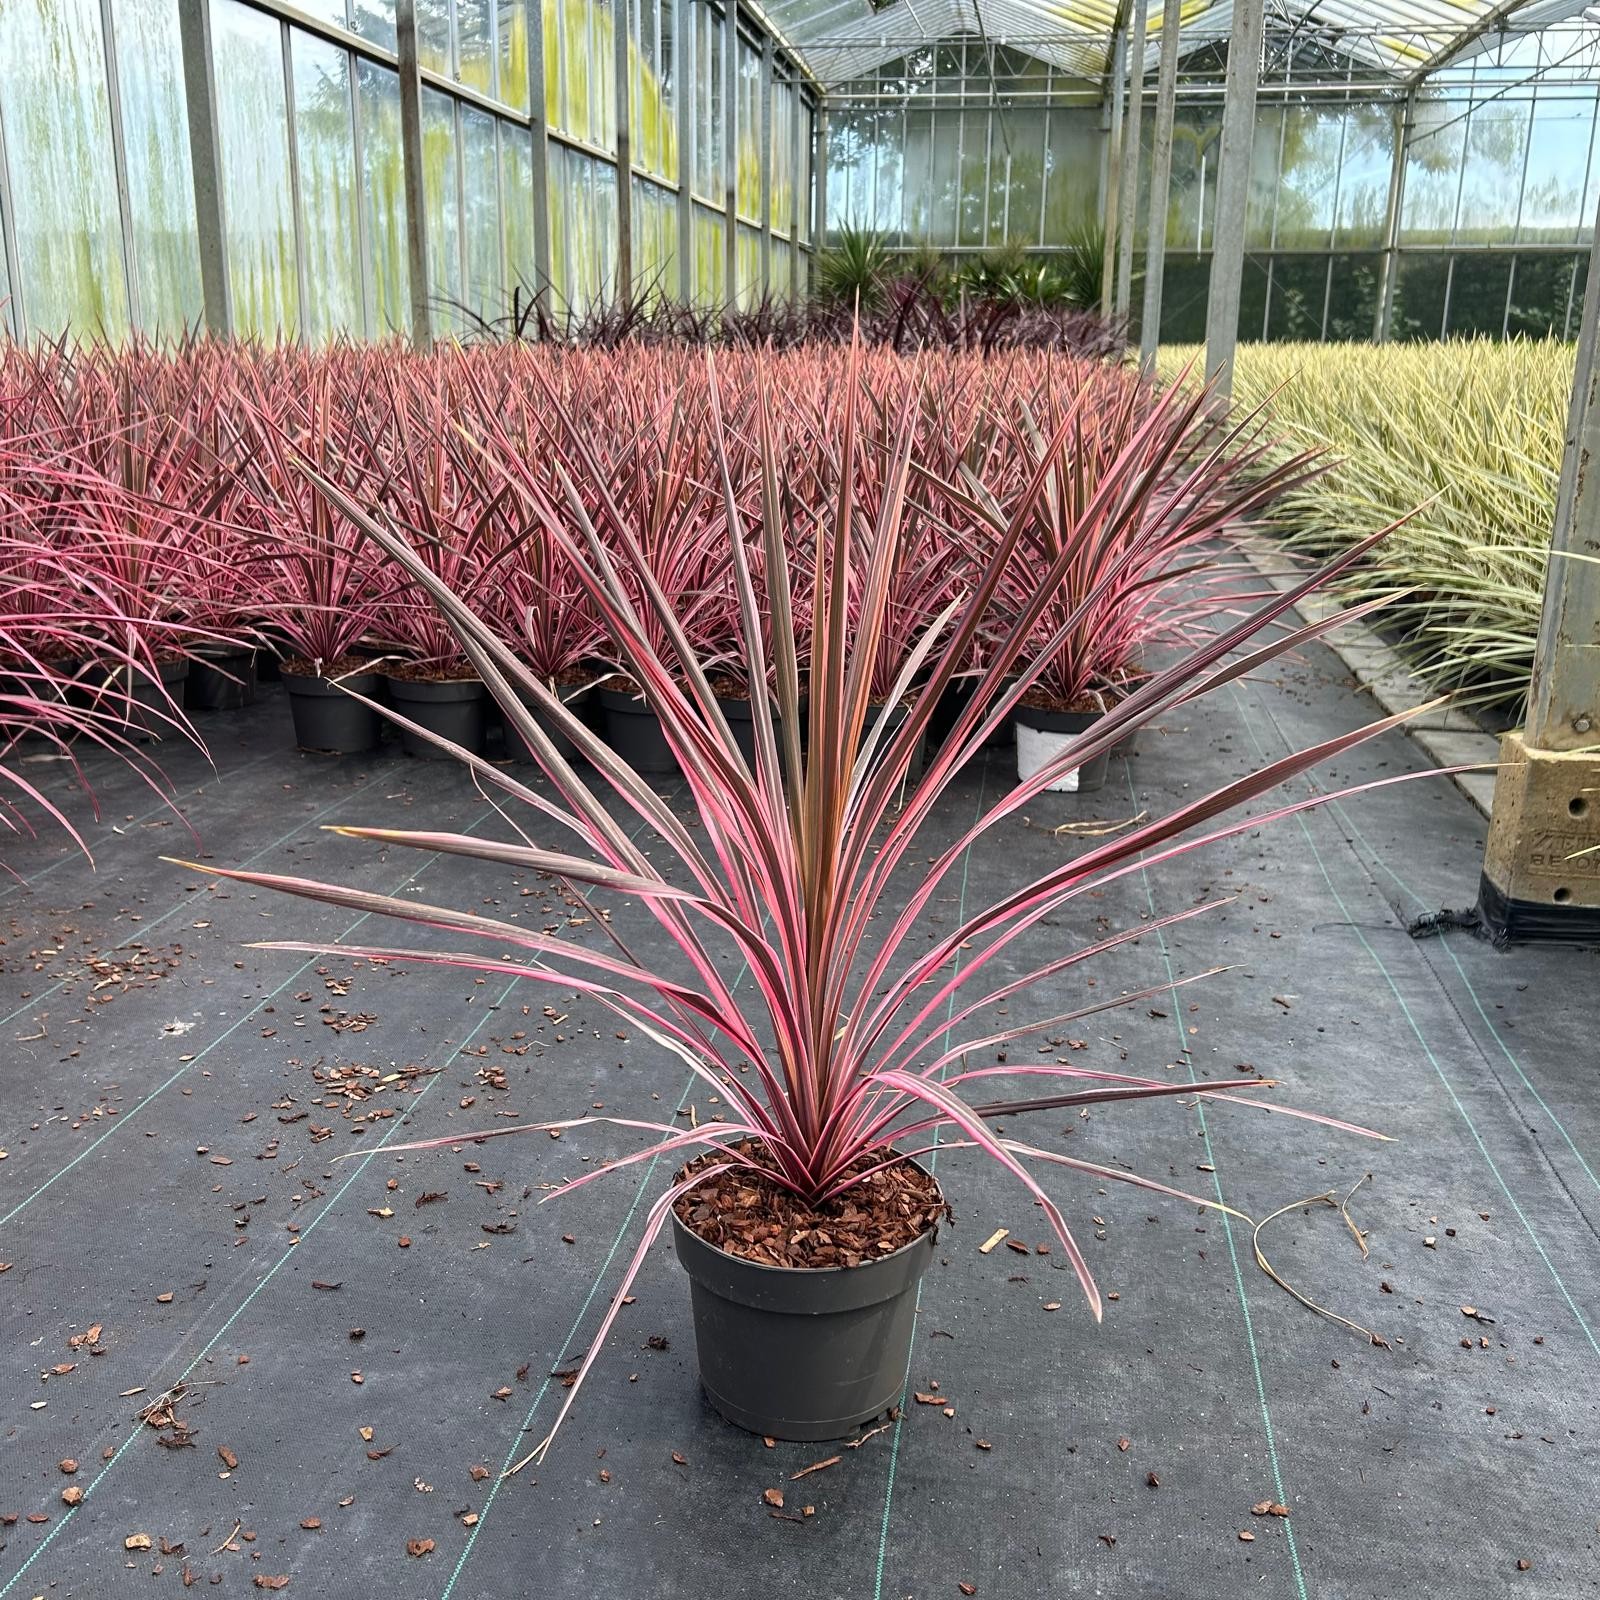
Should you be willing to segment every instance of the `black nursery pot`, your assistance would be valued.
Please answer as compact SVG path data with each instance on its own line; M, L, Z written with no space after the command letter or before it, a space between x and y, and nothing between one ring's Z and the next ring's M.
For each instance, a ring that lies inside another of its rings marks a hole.
M1025 755L1030 745L1029 735L1041 736L1053 743L1053 736L1076 736L1088 731L1101 719L1101 713L1092 711L1057 712L1018 704L1013 719L1016 731L1019 778L1025 778L1037 770L1037 763L1031 764ZM1108 773L1110 751L1104 751L1076 770L1075 792L1093 792L1103 787Z
M581 758L581 753L570 737L555 726L554 719L540 706L524 699L523 705L569 763ZM505 753L508 759L537 765L537 756L501 708L500 714ZM586 725L593 725L590 713L592 690L587 684L574 689L558 690L567 709Z
M127 732L139 740L158 740L171 737L179 731L174 725L176 714L174 707L184 706L186 698L185 686L191 663L186 656L172 661L158 661L159 680L143 669L134 669L131 680L127 718ZM119 669L119 685L128 682L126 669Z
M422 680L386 676L390 698L396 712L476 755L484 748L488 694L481 680ZM450 753L402 727L398 730L405 754L422 759L450 759Z
M661 775L677 771L677 762L656 715L643 698L629 692L602 687L595 691L604 719L604 736L611 749L638 772L645 775Z
M920 1279L934 1257L935 1227L888 1256L855 1267L804 1269L767 1266L727 1254L684 1225L674 1211L672 1219L677 1254L689 1277L700 1378L709 1402L727 1420L755 1434L796 1442L841 1438L898 1404L906 1379Z
M193 657L185 684L184 705L189 710L232 710L253 703L257 693L257 665L255 648L232 648L200 649Z
M354 754L370 751L379 744L381 729L378 713L355 699L324 677L282 670L281 679L288 692L297 746L308 751L337 754ZM341 681L356 693L373 699L381 692L382 680L376 672L360 672L341 676Z

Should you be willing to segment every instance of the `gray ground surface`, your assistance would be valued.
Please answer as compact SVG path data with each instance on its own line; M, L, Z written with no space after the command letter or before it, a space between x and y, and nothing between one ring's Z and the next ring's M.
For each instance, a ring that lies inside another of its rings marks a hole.
M1049 938L1074 938L1232 892L1233 905L1127 948L1097 973L1102 993L1230 964L1225 975L1095 1023L1079 1061L1227 1080L1250 1062L1300 1104L1367 1122L1395 1137L1381 1146L1280 1117L1175 1102L1032 1120L1029 1135L1218 1196L1254 1216L1373 1174L1352 1202L1370 1260L1331 1209L1290 1210L1265 1235L1276 1268L1315 1299L1380 1332L1388 1349L1312 1315L1259 1272L1242 1223L1060 1175L1054 1185L1112 1301L1096 1330L1060 1260L976 1248L996 1226L1042 1241L1038 1212L1001 1174L963 1153L938 1163L957 1214L922 1293L911 1383L938 1383L956 1415L919 1405L829 1469L787 1482L828 1448L761 1444L712 1416L697 1393L686 1287L665 1243L654 1254L572 1421L545 1465L499 1478L546 1430L563 1391L548 1374L582 1352L664 1172L632 1170L540 1210L537 1191L615 1137L514 1140L406 1159L382 1144L593 1106L660 1117L688 1100L687 1074L582 1005L461 974L251 950L253 939L339 935L349 914L191 881L157 855L193 853L514 911L543 925L568 913L544 888L454 861L371 850L317 831L325 820L500 826L457 771L395 757L337 763L292 754L286 709L272 694L245 717L207 722L221 777L184 755L170 763L201 845L123 776L104 774L94 873L53 836L5 849L25 883L0 890L0 1598L172 1591L287 1576L290 1596L901 1597L1045 1595L1363 1597L1596 1593L1600 1296L1596 957L1407 938L1402 924L1419 911L1472 902L1481 852L1480 819L1448 783L1427 779L1282 822L1123 883ZM971 853L964 888L970 904L1081 846L1047 827L1162 808L1365 716L1332 657L1321 652L1150 733L1100 796L1051 797ZM1330 786L1414 767L1416 751L1393 735L1318 777ZM138 1410L179 1381L193 1447L165 1449ZM998 766L962 777L932 831L948 838L1003 776ZM312 1074L355 1065L379 1091L342 1111ZM761 1491L781 1484L809 1521L771 1518ZM1082 996L1081 979L1031 1003L1054 1012ZM99 1355L70 1341L98 1323Z

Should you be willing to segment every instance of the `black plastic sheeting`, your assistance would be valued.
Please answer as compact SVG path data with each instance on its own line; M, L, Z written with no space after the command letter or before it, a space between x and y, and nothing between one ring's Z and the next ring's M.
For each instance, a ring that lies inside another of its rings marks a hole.
M464 863L372 849L318 831L326 821L504 828L461 772L396 756L336 762L293 754L282 700L270 693L251 712L204 721L222 777L181 751L168 761L200 843L124 774L104 771L94 873L53 835L6 848L25 886L0 887L0 1406L0 1599L219 1588L239 1595L284 1577L292 1595L783 1597L1007 1596L1338 1597L1595 1592L1600 1346L1600 1120L1593 955L1405 937L1416 914L1471 899L1481 860L1481 821L1446 779L1427 779L1278 823L1120 884L1043 935L1073 940L1226 894L1232 904L1120 951L1094 974L1025 1002L1052 1013L1085 996L1228 967L1213 979L1086 1025L1075 1062L1230 1082L1247 1066L1282 1080L1281 1098L1385 1130L1386 1145L1235 1107L1174 1102L1028 1119L1027 1136L1214 1196L1257 1218L1312 1194L1349 1192L1369 1259L1332 1208L1291 1209L1263 1237L1276 1270L1313 1299L1381 1335L1383 1348L1304 1309L1253 1265L1249 1227L1120 1186L1051 1179L1110 1296L1104 1326L1093 1326L1060 1255L977 1249L998 1226L1030 1246L1047 1240L1038 1212L1004 1174L965 1152L938 1161L957 1215L922 1290L910 1385L942 1397L795 1482L832 1447L765 1445L714 1418L697 1392L685 1283L663 1241L549 1460L501 1479L542 1434L666 1173L631 1169L540 1209L538 1189L627 1140L597 1131L397 1158L384 1143L605 1108L669 1120L693 1099L686 1071L585 1004L467 974L256 951L252 940L337 936L350 914L192 880L160 853L319 874L593 934L547 887ZM1086 845L1052 827L1158 811L1366 715L1330 656L1316 650L1281 679L1233 688L1151 732L1098 795L1045 797L974 850L964 867L969 905ZM929 832L929 855L1005 780L1002 755L958 781ZM1397 734L1317 775L1330 788L1421 765ZM138 1422L141 1409L178 1384L183 1445ZM313 1067L372 1091L343 1112ZM959 875L932 915L959 914Z

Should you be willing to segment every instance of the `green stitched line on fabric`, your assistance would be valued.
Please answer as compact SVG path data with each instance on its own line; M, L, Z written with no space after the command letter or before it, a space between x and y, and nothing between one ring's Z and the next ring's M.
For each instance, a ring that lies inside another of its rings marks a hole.
M1335 886L1303 812L1296 819L1331 895L1347 923L1383 977L1458 1115L1463 1121L1484 1160L1595 1353L1600 1356L1600 1342L1571 1295L1528 1218L1512 1192L1469 1113L1462 1104L1388 966L1368 940ZM1263 753L1247 714L1242 719L1259 755Z
M323 957L314 955L296 968L272 991L259 999L254 1006L173 1072L167 1079L117 1119L100 1135L25 1198L0 1217L0 1226L7 1224L35 1202L52 1186L125 1126L131 1124L145 1108L259 1013ZM398 893L416 880L441 857L433 852L403 879L392 893ZM345 940L374 913L368 912L361 915L336 937ZM469 834L486 821L490 813L483 813L463 831Z
M1276 1500L1285 1505L1288 1501L1281 1469L1263 1369L1256 1340L1248 1297L1233 1231L1233 1219L1224 1213L1222 1218L1256 1389ZM1217 1202L1225 1203L1219 1163L1213 1146L1203 1101L1196 1097L1195 1106ZM1307 1587L1291 1518L1283 1523L1295 1590L1299 1600L1307 1600ZM1183 1063L1190 1082L1198 1085L1181 1020L1181 1007L1174 1006L1173 1014ZM1163 929L1155 929L1169 985L1176 979ZM1140 876L1146 891L1147 907L1153 917L1158 914L1147 871L1141 865ZM1137 810L1138 802L1130 771L1126 772L1130 804Z
M552 1375L546 1374L507 1450L500 1473L496 1476L479 1516L441 1594L440 1600L449 1600L492 1510L510 1468L515 1462L519 1445L531 1430L534 1417L549 1392ZM625 1215L560 1348L564 1352L576 1341L596 1295L630 1228L661 1158L658 1154L647 1163ZM697 1082L701 1081L695 1073L689 1073L673 1111L673 1118L683 1111ZM748 962L743 960L729 992L736 992L748 971Z
M1454 966L1470 999L1494 1042L1519 1079L1558 1133L1595 1188L1600 1191L1600 1179L1574 1141L1563 1122L1547 1103L1497 1029L1485 1008L1479 993L1448 940L1441 940L1440 944ZM1356 838L1370 857L1369 867L1375 865L1385 872L1420 910L1429 910L1429 905L1379 854L1340 802L1332 802L1328 808Z
M0 889L0 901L35 885L39 880L67 865L82 861L85 856L74 848L72 852L41 868L30 876L13 882ZM218 774L217 781L224 782L238 777L264 763L280 758L279 752L270 752L233 769L226 775ZM138 827L157 815L174 812L177 803L164 801L132 818L125 826ZM203 794L203 787L198 793Z
M369 1165L399 1131L404 1119L398 1119L375 1146L363 1153L350 1176L299 1235L301 1243L286 1250L199 1351L170 1389L187 1380L234 1324L335 1207ZM75 1516L129 1450L143 1436L143 1429L135 1429L85 1488L85 1498L78 1506L70 1507L0 1590L0 1600L4 1599ZM520 980L512 981L466 1035L457 1048L464 1048L492 1018L497 1008L509 999ZM443 1075L434 1076L413 1100L412 1113L423 1102Z
M245 859L240 865L247 867L283 845L349 800L353 796L343 795ZM113 950L124 948L184 911L192 902L186 897L156 917L139 925L138 932L107 948ZM4 1017L0 1017L0 1028L38 1007L40 1003L61 990L70 980L62 978Z
M881 1600L886 1562L887 1545L903 1424L904 1406L894 1424L885 1483L885 1497L875 1569L873 1600ZM964 921L971 852L970 846L963 856L961 886L958 904L958 923ZM981 816L987 786L988 762L987 756L981 771L977 807L973 820ZM941 1049L947 1046L955 999L953 991L947 1004L947 1025L940 1039ZM921 1306L923 1280L919 1280L915 1300L913 1327ZM908 1353L902 1396L910 1378L912 1354ZM936 1169L937 1148L929 1153L928 1162L929 1171ZM942 1128L935 1127L933 1142L936 1147L941 1141ZM941 1081L948 1073L948 1064L939 1074ZM958 974L962 962L958 951L956 970Z

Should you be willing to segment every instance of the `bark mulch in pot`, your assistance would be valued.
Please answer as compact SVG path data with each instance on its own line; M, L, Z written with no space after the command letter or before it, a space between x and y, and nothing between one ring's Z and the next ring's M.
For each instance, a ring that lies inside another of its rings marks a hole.
M951 1213L934 1178L906 1159L875 1173L815 1209L762 1173L740 1167L708 1179L675 1202L676 1213L686 1227L725 1252L756 1263L778 1267L818 1269L856 1266L879 1259L914 1241ZM686 1176L718 1160L716 1152L707 1152L683 1169ZM747 1140L735 1148L747 1156L758 1156L757 1147ZM855 1170L874 1166L876 1157L862 1157Z

